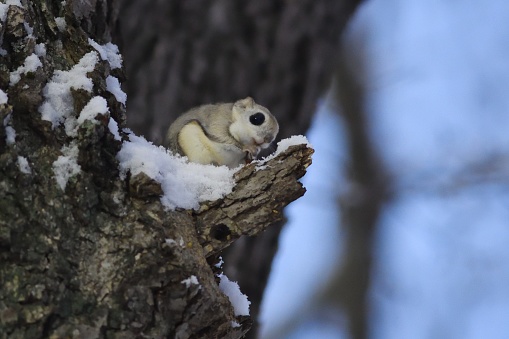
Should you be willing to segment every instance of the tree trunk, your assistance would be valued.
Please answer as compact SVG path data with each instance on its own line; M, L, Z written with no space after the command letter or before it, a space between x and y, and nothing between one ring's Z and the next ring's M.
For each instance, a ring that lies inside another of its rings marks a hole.
M236 316L228 297L220 291L213 268L214 256L242 235L254 235L281 219L282 208L305 192L298 180L309 166L312 150L303 145L292 147L268 162L265 169L255 169L256 164L245 166L235 176L236 186L234 191L219 201L203 203L198 211L167 211L160 202L161 186L143 173L120 178L117 156L123 143L130 143L116 125L125 126L125 108L123 97L114 84L123 74L113 47L107 44L116 21L115 1L98 0L88 2L68 0L64 2L28 1L0 4L0 90L0 185L0 338L139 338L238 338L250 329L249 318Z
M314 0L296 1L262 0L240 1L231 0L207 1L160 1L154 2L123 0L120 30L128 78L127 91L129 98L129 125L134 131L146 135L155 142L161 142L166 130L179 114L194 106L215 102L229 102L249 96L270 109L280 123L280 138L303 133L308 129L317 102L329 86L333 72L341 32L360 0ZM223 254L226 265L225 269L250 297L253 310L252 315L256 316L270 270L273 255L276 251L281 222L277 227L273 227L257 238L244 238Z

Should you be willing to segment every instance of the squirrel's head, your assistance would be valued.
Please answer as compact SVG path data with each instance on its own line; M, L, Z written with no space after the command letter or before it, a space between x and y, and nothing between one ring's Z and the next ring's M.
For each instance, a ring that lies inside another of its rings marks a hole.
M252 156L256 156L260 150L268 147L276 137L279 130L279 126L276 118L272 115L268 109L255 103L251 96L233 103L232 114L233 121L230 127L230 132L235 139L241 143L246 151L250 152Z

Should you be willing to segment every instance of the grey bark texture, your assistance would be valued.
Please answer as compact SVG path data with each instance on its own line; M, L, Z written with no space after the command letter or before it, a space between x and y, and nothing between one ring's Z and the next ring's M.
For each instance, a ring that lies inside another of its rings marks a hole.
M254 163L237 172L238 187L232 193L219 201L205 203L199 211L166 211L160 202L161 187L143 173L120 180L116 155L121 146L108 127L109 117L114 118L121 127L125 127L125 108L106 88L107 76L123 77L122 69L111 69L109 62L99 58L93 70L86 75L94 83L91 91L71 87L68 104L73 106L69 116L77 119L83 107L95 96L105 98L110 112L80 124L75 136L69 136L62 124L52 128L51 122L42 119L39 108L45 99L44 89L57 70L69 71L87 53L94 52L87 38L92 38L101 44L109 42L118 17L114 1L21 1L22 7L10 5L0 28L1 48L7 52L0 55L0 89L8 95L8 102L0 105L0 207L0 338L239 338L250 329L250 319L235 316L228 298L220 291L213 266L215 254L243 234L255 234L281 218L282 208L305 192L298 181L310 163L311 150L303 146L292 147L267 163L266 169L256 171ZM64 189L57 184L54 171L55 161L63 155L63 147L71 145L77 146L80 172L70 177ZM38 56L42 66L21 75L19 82L13 84L9 76L22 65L40 43L45 43L46 53ZM251 227L242 221L246 218L258 222ZM30 170L22 166L22 159L26 159ZM14 142L9 141L13 130L16 134ZM232 321L238 322L240 327L232 327ZM255 211L244 206L258 206Z
M166 130L179 114L199 105L218 102L231 102L250 95L260 104L269 108L280 122L280 138L306 133L318 101L330 85L334 70L341 33L361 0L306 0L302 1L256 0L241 1L231 0L206 1L202 0L185 1L169 0L152 1L122 0L120 31L128 81L125 88L129 96L128 126L155 142L161 142ZM226 264L225 269L240 285L252 302L252 314L256 317L277 244L281 221L278 226L272 227L256 238L243 237L222 254Z

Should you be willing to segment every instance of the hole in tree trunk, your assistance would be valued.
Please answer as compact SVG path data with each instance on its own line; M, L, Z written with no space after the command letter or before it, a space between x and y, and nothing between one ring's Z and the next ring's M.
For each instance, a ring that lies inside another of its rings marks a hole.
M219 224L217 225L212 227L211 232L212 237L217 240L222 241L226 240L231 233L230 229L224 224Z

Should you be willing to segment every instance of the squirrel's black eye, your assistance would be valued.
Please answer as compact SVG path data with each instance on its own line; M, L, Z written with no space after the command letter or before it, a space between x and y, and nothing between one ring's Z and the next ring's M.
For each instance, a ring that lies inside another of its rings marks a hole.
M265 116L263 113L259 112L250 116L249 119L252 124L258 126L262 124L265 120Z

